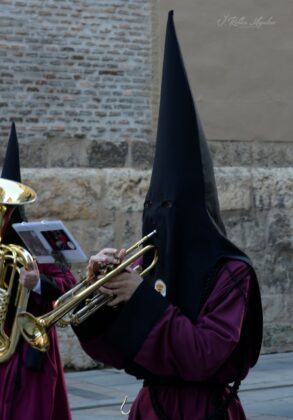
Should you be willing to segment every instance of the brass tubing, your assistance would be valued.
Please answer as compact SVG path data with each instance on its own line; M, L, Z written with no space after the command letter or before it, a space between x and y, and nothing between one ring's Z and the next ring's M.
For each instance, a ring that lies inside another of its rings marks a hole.
M96 291L108 281L125 270L130 265L136 260L147 252L153 250L155 251L153 262L144 271L141 275L147 274L157 261L157 251L153 245L148 245L143 248L127 259L123 261L116 267L95 282L89 285L78 293L72 296L72 298L58 305L51 311L44 315L39 317L35 317L31 314L27 312L23 312L18 315L18 323L19 329L25 340L33 347L44 352L49 349L49 341L48 330L61 319L89 296ZM155 231L143 238L131 248L134 249L139 246L151 236L155 234ZM89 282L88 277L83 282Z

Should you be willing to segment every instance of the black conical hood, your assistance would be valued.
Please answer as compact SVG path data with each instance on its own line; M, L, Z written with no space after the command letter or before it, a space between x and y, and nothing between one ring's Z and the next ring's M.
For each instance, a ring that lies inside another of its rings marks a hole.
M5 156L3 166L1 177L7 179L18 182L21 182L20 160L19 157L19 149L15 123L13 122L11 126L11 130ZM4 243L13 243L23 245L22 241L14 230L11 226L11 224L16 223L20 223L27 220L25 214L23 206L17 206L14 210L11 216L10 221L10 226L8 226L4 239Z
M150 186L146 198L143 219L143 235L155 229L159 232L154 242L159 251L159 260L152 274L147 277L152 284L159 279L164 281L167 287L167 296L172 303L179 307L194 322L212 287L213 275L219 262L225 258L241 259L250 262L246 255L226 238L224 226L221 219L212 163L208 147L192 96L176 34L173 19L173 12L170 11L167 25L159 115L155 155ZM146 256L143 264L148 265L150 257Z
M163 197L174 193L189 194L196 191L197 201L201 205L205 204L211 216L220 230L225 233L224 225L221 220L212 162L208 147L194 103L190 89L175 30L173 19L173 12L170 12L167 27L161 93L160 108L158 124L156 150L151 183L148 196L154 195Z
M15 123L13 122L11 126L11 129L8 143L5 157L4 159L2 172L1 177L17 182L21 182L20 164L19 157L19 149L17 136L16 131Z

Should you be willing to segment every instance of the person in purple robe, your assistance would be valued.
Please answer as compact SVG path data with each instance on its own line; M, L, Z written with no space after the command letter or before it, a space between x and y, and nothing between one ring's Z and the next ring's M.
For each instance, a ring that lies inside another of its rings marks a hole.
M258 281L250 259L227 238L220 213L212 163L207 143L191 93L176 34L173 19L173 12L169 12L167 25L161 94L156 147L151 182L144 205L143 220L143 236L155 230L157 234L148 241L157 248L159 257L156 266L142 279L136 271L130 268L105 284L99 291L113 297L112 301L95 313L74 329L85 351L93 358L120 369L143 380L143 386L130 409L129 420L203 420L222 419L241 420L246 418L237 393L241 381L258 360L262 339L262 307ZM123 258L126 251L108 248L91 257L88 268L90 275L98 275L100 266ZM143 260L143 269L149 265L152 255L146 253Z
M58 345L56 330L52 328L49 333L51 346L48 352L43 353L32 348L20 336L15 352L7 361L0 363L0 420L70 420L71 418L63 370ZM75 278L63 261L59 261L54 264L39 264L35 263L31 270L21 269L19 279L20 283L30 291L30 296L28 301L27 310L37 316L50 311L53 307L53 302L75 284ZM12 127L1 177L21 182L19 160L19 153L15 125L13 123ZM23 243L12 227L12 223L18 223L26 219L23 207L17 207L12 214L10 222L4 235L3 244L17 244L25 248ZM12 325L14 310L8 312L5 324L5 330L8 335Z

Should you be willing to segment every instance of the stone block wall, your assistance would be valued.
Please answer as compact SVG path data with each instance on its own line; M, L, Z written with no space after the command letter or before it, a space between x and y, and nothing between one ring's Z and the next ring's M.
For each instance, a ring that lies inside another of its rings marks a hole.
M279 50L274 33L270 33L272 50L266 52L272 63L255 60L253 54L246 57L252 68L248 76L241 61L232 66L228 58L237 53L241 57L249 51L241 34L215 27L218 18L222 16L223 1L219 0L218 6L184 0L179 4L172 0L54 0L43 2L32 0L0 0L0 166L6 147L11 120L15 120L18 133L23 180L38 192L38 202L26 208L29 219L62 219L89 255L105 246L128 246L141 237L141 221L143 202L147 190L153 156L161 70L162 41L167 9L175 7L175 18L187 68L214 159L221 206L229 237L250 255L259 274L264 306L265 328L263 352L293 350L292 308L293 304L292 255L292 218L293 152L289 113L290 91L271 83L255 84L255 93L251 94L251 75L257 72L259 81L265 71L278 72L272 66L289 55L287 45L283 37ZM71 329L59 330L61 352L65 366L78 369L96 365L82 351ZM254 49L266 34L261 32L245 32ZM289 59L288 68L282 67L283 81L292 76ZM291 29L291 22L285 21L283 28ZM234 5L241 9L241 0L235 0ZM278 37L282 35L281 26L276 26ZM249 0L250 13L253 17L253 4ZM282 17L289 2L285 0ZM245 101L238 100L245 93Z
M246 251L254 262L261 286L264 309L265 321L263 352L288 351L293 349L292 304L293 297L292 270L293 243L292 238L292 222L293 201L292 197L293 169L276 168L272 170L261 168L222 167L216 169L216 176L219 192L220 202L229 237L233 241ZM62 218L88 255L106 246L129 246L141 237L141 222L143 203L149 183L150 171L131 169L54 169L43 169L36 177L36 169L24 169L24 180L38 192L38 202L27 207L27 214L32 218ZM60 330L61 349L66 366L78 368L92 366L92 362L82 352L71 331Z

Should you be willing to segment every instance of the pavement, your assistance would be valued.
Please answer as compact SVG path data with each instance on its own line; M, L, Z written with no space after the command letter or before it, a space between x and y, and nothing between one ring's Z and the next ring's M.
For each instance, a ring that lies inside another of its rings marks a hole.
M262 355L256 367L251 370L247 378L242 382L239 394L248 420L284 420L293 419L293 352ZM124 397L128 394L128 402L124 408L126 412L142 384L134 378L116 369L101 369L86 371L65 373L73 420L119 420L127 418L120 413L120 407Z

